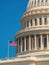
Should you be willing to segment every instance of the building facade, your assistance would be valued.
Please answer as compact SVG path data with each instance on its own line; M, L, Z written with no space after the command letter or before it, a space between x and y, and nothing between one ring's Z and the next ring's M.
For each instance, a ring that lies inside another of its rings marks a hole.
M21 20L22 26L22 30L21 30L18 32L17 33L15 37L15 38L17 41L17 56L16 57L12 59L9 59L2 61L0 59L1 65L5 65L3 64L8 65L49 65L49 0L29 0L27 7L27 9L24 15L22 16Z

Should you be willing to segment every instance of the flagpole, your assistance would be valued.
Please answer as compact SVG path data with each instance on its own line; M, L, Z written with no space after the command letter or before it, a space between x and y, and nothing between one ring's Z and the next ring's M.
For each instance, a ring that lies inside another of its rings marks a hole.
M9 39L8 41L8 60L9 58Z

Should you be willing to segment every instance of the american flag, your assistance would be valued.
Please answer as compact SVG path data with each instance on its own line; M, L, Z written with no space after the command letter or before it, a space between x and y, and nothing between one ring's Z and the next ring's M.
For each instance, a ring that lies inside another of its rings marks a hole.
M17 43L12 41L8 42L11 44L8 45L13 46L17 46Z

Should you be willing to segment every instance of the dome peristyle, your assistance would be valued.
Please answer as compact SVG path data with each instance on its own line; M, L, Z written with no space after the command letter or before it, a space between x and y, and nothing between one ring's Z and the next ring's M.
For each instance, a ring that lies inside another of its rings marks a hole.
M49 0L29 0L27 7L27 10L29 10L33 8L41 7L42 5L42 7L45 6L49 6Z

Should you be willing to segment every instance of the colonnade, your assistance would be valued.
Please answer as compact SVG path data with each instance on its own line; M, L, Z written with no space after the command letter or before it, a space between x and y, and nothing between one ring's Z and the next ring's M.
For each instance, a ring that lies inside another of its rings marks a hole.
M30 51L34 50L38 50L41 49L39 50L49 49L49 35L47 34L44 35L42 34L38 35L30 35L27 37L28 36L17 38L17 52ZM40 37L40 42L39 40ZM39 42L38 43L38 41L39 41Z
M49 16L45 16L45 18L43 15L42 17L38 17L27 20L23 22L22 21L23 27L23 28L27 28L28 26L28 28L38 26L42 26L49 25ZM36 18L36 22L35 20Z
M49 5L49 0L34 0L30 1L27 9L29 9L36 6L37 7L38 6L42 6Z

